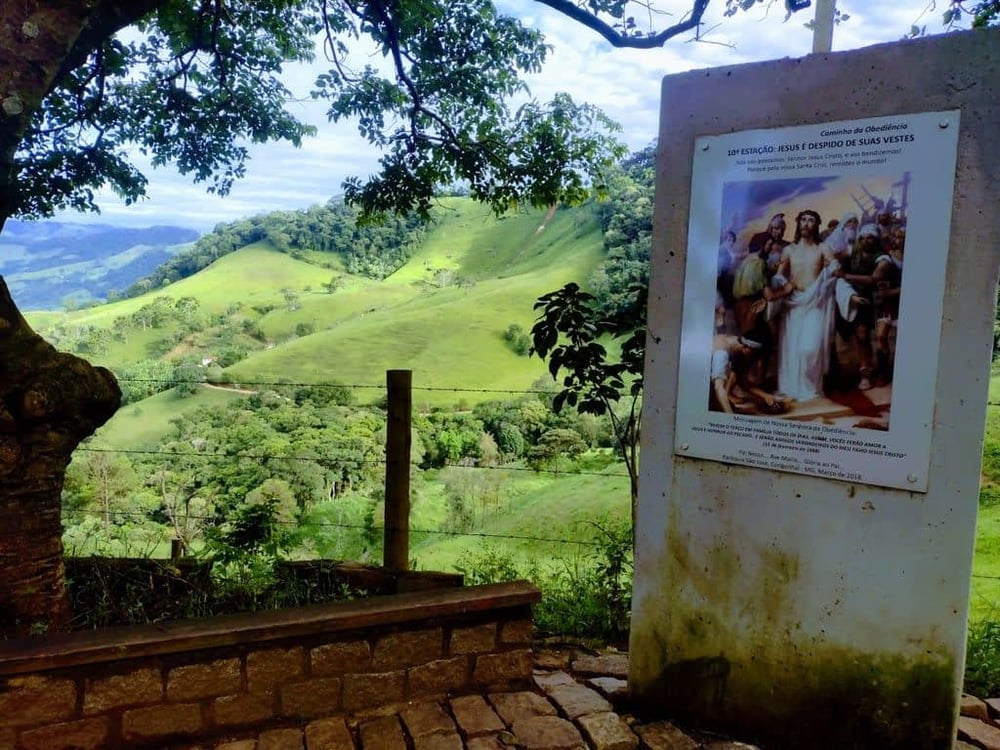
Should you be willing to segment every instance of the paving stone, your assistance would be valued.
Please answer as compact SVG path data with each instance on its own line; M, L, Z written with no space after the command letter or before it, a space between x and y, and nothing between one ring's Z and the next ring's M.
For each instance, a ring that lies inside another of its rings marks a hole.
M635 730L641 738L645 747L649 750L698 750L699 744L689 737L669 721L661 721L653 723L635 726Z
M1000 729L993 725L970 717L960 716L958 720L958 737L988 750L1000 750Z
M975 718L985 721L989 720L989 712L987 704L980 699L974 696L966 694L962 694L960 702L960 715L968 717Z
M455 730L447 734L437 733L422 736L414 739L414 750L464 750L464 746L461 738Z
M639 745L639 739L620 716L612 712L585 715L579 718L578 723L583 733L595 750L636 750Z
M557 713L552 703L536 693L526 692L517 692L515 693L495 693L488 696L490 702L507 726L511 726L516 720L539 716L553 715Z
M589 714L608 712L613 708L610 703L597 692L583 685L561 685L553 688L548 692L549 696L568 717L572 719Z
M214 750L256 750L257 746L257 741L254 739L247 739L249 740L228 741L215 746Z
M543 669L558 670L564 670L569 666L571 655L568 651L553 649L542 648L535 650L535 665Z
M980 748L960 740L956 740L951 750L980 750Z
M581 656L571 662L571 671L582 675L593 676L608 676L626 679L629 671L629 658L627 654L609 654L598 656Z
M454 733L456 728L454 722L437 702L424 702L403 709L399 714L411 737L415 739L419 737L436 733Z
M450 703L453 714L461 730L466 736L471 738L501 731L506 728L504 724L498 715L482 696L476 695L452 698Z
M621 700L627 698L629 693L627 681L614 677L598 677L586 679L586 684L596 690L609 700Z
M297 729L277 729L263 732L259 735L257 746L257 750L302 750L303 746L303 739L301 730Z
M990 712L991 716L996 716L1000 715L1000 698L990 698L985 700L985 704L986 703Z
M467 750L512 750L517 746L512 743L505 742L497 735L480 737L469 739L466 746Z
M564 671L546 672L536 670L533 674L533 681L538 687L546 692L553 687L560 685L570 685L577 684L576 679L571 675Z
M535 716L517 721L512 727L512 731L520 747L526 750L587 750L579 731L571 722L556 716Z
M406 743L397 716L385 716L364 723L359 726L362 750L406 750Z
M308 750L354 750L354 742L343 718L338 717L314 721L308 724L305 729L306 746Z

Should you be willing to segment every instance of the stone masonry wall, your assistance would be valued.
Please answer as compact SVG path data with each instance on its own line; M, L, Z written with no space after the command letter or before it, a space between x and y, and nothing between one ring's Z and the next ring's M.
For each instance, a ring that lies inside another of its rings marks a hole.
M150 748L209 741L250 729L298 726L305 720L350 714L417 698L515 686L528 681L532 668L530 606L539 596L530 584L503 584L379 598L380 603L348 602L311 608L301 617L272 613L194 621L167 628L158 642L148 630L129 640L130 628L104 637L88 633L0 644L0 750L26 750Z

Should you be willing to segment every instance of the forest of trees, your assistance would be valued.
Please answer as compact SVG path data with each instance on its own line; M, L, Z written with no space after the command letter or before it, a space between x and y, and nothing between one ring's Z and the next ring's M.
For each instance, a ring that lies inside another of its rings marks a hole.
M316 386L274 385L226 406L201 407L174 420L171 432L154 446L135 455L83 446L68 471L63 497L66 544L72 552L147 553L172 537L224 561L243 555L279 555L306 541L297 530L317 503L350 498L375 507L381 500L384 475L385 413L379 406L353 404L353 392L337 385ZM476 501L489 488L497 505L506 488L500 485L479 486L480 478L466 469L520 465L543 470L572 469L572 459L587 449L610 446L611 436L606 424L595 418L571 413L556 414L551 407L552 394L541 391L514 399L484 402L469 411L438 410L414 416L413 471L461 468L459 475L442 475L449 501L445 528L452 531L470 530ZM359 555L366 536L359 528L342 532L344 553ZM262 504L262 492L271 499Z

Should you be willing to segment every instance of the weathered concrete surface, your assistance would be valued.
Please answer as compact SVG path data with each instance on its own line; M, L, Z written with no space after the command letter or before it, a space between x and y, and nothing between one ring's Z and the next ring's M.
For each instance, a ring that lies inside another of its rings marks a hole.
M692 72L665 78L658 158L642 452L644 457L640 487L629 682L636 698L652 711L757 740L769 748L947 750L953 741L961 680L997 271L1000 262L1000 212L996 212L1000 141L997 137L1000 30L946 35L849 52ZM916 493L675 456L674 424L695 138L749 130L955 109L962 111L941 329L920 331L916 337L940 337L933 404L927 493Z

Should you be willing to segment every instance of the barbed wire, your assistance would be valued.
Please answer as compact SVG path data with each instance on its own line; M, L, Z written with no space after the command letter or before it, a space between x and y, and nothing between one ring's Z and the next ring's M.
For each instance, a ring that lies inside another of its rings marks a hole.
M228 453L213 453L193 451L175 451L144 449L125 449L90 447L77 447L76 452L90 453L156 455L223 460L237 458L243 458L255 460L273 460L323 462L341 460L357 464L384 465L388 462L384 459L366 458L356 458L349 455L314 456L285 456L278 454L262 454L238 452ZM439 467L435 466L430 468L478 469L491 471L522 472L560 476L572 475L629 478L628 473L566 469L562 470L505 465L480 465L460 463L445 463ZM427 470L418 463L409 461L409 466L416 469Z
M528 535L446 530L415 529L411 527L408 533L460 537L490 538L549 543L570 544L585 546L600 546L600 542L592 541L566 539ZM329 528L366 531L381 530L381 527L342 523L309 521L305 524L295 521L284 521L276 520L274 524L299 528L304 525L308 527ZM125 511L109 510L106 515L115 518L129 518L146 521L150 518L149 514L137 513L133 511ZM74 509L63 511L68 516L73 514L103 516L107 513L99 509ZM217 520L214 516L200 515L186 515L183 521L213 521Z
M386 390L386 384L355 384L324 381L314 382L244 381L214 382L203 380L177 379L171 377L157 378L136 378L122 377L115 375L118 381L124 383L164 383L172 385L209 385L217 388L235 390L242 386L290 387L331 387L336 388ZM553 391L537 389L528 389L442 386L422 386L413 384L410 389L417 391L468 393L498 393L532 395L554 395Z
M355 463L367 463L386 464L385 460L356 458L347 454L339 455L334 454L323 456L293 456L277 454L263 454L243 452L224 452L220 453L193 451L179 451L144 449L127 449L88 447L81 446L77 448L75 452L121 454L150 455L161 455L175 457L188 457L208 459L221 459L244 458L256 460L273 460L321 462L333 460L349 460Z
M116 375L116 379L120 382L137 383L168 383L174 385L211 385L222 388L233 387L240 385L295 387L312 387L321 386L338 387L352 389L386 389L386 384L351 384L327 381L313 382L263 381L249 381L213 382L205 380L177 379L172 377L154 378L136 378L124 377Z

